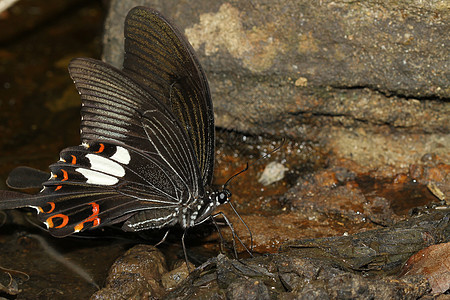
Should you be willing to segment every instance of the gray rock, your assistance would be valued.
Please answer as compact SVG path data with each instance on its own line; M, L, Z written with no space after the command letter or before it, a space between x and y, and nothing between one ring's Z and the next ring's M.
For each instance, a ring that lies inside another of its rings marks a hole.
M255 134L283 135L299 140L310 140L320 142L338 156L351 159L364 166L375 168L386 165L405 167L417 161L426 153L438 154L444 161L449 159L449 118L450 106L447 100L450 96L449 35L450 26L448 8L443 1L317 1L280 1L267 3L259 0L227 2L221 1L111 1L111 7L106 24L104 60L121 66L123 43L122 36L123 18L132 6L145 5L159 10L179 27L194 47L209 79L214 102L217 126Z

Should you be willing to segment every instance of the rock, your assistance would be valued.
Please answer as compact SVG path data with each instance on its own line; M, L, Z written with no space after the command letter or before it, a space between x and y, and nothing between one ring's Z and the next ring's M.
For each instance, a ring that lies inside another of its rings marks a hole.
M266 186L276 182L284 178L285 171L288 170L283 164L276 162L269 162L271 163L267 164L265 168L258 181L259 182Z
M208 77L215 106L216 126L250 133L287 136L297 140L308 140L320 142L336 156L354 160L359 164L374 169L389 165L403 168L418 161L426 153L438 154L445 161L449 160L449 103L444 100L450 96L449 82L448 47L449 15L443 2L426 3L416 0L406 3L391 1L378 2L282 1L268 5L263 1L246 1L230 3L221 1L197 1L193 3L178 1L117 1L112 1L104 37L105 48L104 59L120 67L123 55L123 18L130 7L137 5L144 5L158 9L183 31L196 51Z
M91 298L96 300L105 299L134 299L161 298L166 292L161 283L161 279L163 274L167 273L167 268L165 259L162 253L155 247L148 245L137 245L130 249L113 264L109 272L105 287L94 294Z
M402 276L420 274L426 277L429 281L433 294L440 294L445 292L450 289L450 267L448 262L450 255L450 243L441 243L423 249L410 257L403 267L402 272Z

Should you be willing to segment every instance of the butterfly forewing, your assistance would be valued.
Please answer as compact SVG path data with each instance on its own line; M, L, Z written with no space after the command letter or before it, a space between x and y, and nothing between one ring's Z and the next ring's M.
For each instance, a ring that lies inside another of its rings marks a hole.
M83 142L98 141L108 141L125 145L145 154L148 158L164 164L176 174L177 178L182 179L191 190L198 192L199 187L203 188L195 155L190 142L180 124L166 106L155 99L144 89L120 71L98 60L84 58L73 60L68 68L81 96L83 105L81 112L82 117L81 128L81 137ZM146 164L143 160L140 164Z
M147 88L159 101L166 103L186 131L194 148L204 185L211 184L214 159L214 119L212 103L206 77L196 57L192 48L183 35L162 16L157 11L142 7L136 7L129 12L125 22L125 43L124 72Z

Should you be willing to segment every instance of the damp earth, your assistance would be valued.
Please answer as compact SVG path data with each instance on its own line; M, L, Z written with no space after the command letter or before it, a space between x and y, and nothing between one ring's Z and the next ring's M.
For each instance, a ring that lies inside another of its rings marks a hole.
M358 290L369 298L373 295L415 295L419 297L430 291L429 283L421 277L406 276L410 269L401 269L411 255L438 241L449 242L448 207L439 193L448 181L450 167L434 155L424 155L422 162L400 172L387 168L370 172L348 159L335 158L321 143L268 136L257 136L219 128L216 132L216 158L214 184L221 185L248 165L248 169L234 178L228 186L232 193L232 203L250 231L228 205L219 209L228 217L242 242L235 241L228 226L219 217L220 232L211 223L189 230L186 242L191 269L200 265L181 286L188 273L181 246L181 230L174 229L164 243L157 248L152 246L161 240L165 231L154 231L128 235L113 227L63 239L55 239L41 229L31 210L3 211L0 215L0 297L11 299L85 299L93 295L93 299L106 299L120 290L123 297L142 295L180 299L198 292L203 287L208 294L237 299L246 293L263 297L306 296L305 287L309 287L311 297L330 296L329 290L345 281L341 294L330 294L337 298L353 297ZM106 9L101 1L72 1L25 1L0 14L0 44L0 189L7 189L4 182L12 168L24 165L44 170L59 157L59 151L66 147L79 144L79 118L80 100L67 72L68 61L77 56L100 58L102 26ZM267 165L275 161L284 171L282 178L267 185L262 184L260 179ZM438 283L445 287L444 275L432 274ZM252 244L254 258L250 258L243 245L249 249ZM239 253L240 261L233 259L235 248ZM406 294L394 294L400 290Z

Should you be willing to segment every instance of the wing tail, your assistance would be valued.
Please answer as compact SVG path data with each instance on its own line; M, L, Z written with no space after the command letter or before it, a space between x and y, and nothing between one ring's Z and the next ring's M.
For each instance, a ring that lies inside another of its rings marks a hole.
M42 183L48 180L51 175L47 172L32 168L23 166L20 166L11 171L7 178L7 182L8 187L15 189L40 188L42 188Z

